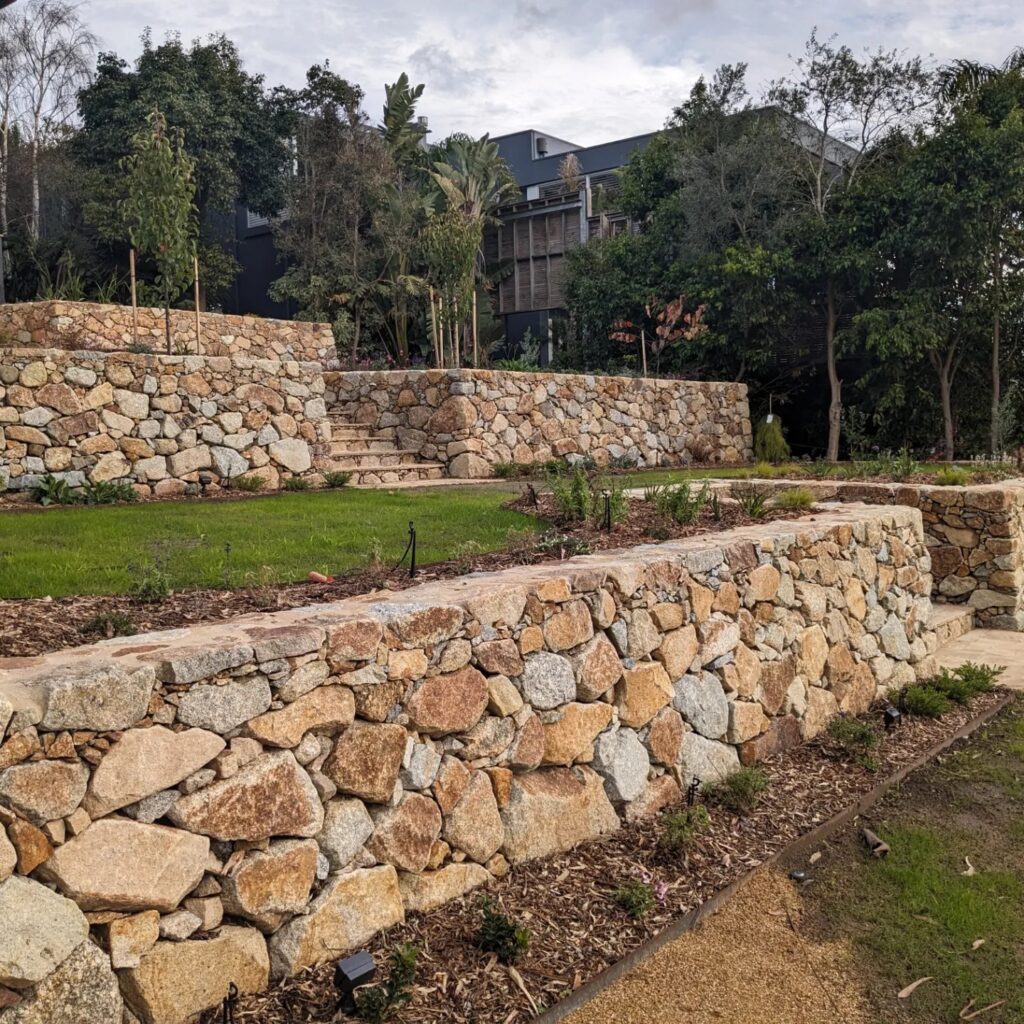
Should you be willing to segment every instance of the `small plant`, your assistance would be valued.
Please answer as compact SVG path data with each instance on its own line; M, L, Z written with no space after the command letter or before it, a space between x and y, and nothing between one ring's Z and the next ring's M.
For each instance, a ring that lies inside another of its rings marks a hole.
M338 489L343 488L349 483L352 478L353 473L346 471L328 471L323 474L324 486L331 489Z
M710 500L710 488L706 482L696 493L692 490L691 484L687 481L673 487L665 488L659 496L656 503L659 512L670 517L679 525L691 525L697 521L701 512Z
M806 466L806 471L813 479L820 480L825 480L832 476L836 471L836 465L824 459L815 459Z
M966 486L971 481L971 475L969 471L961 467L955 466L944 466L937 470L935 474L935 483L942 486Z
M128 570L136 574L136 579L129 592L136 602L147 604L159 603L169 597L171 592L170 576L163 564L152 563L145 566L129 565Z
M520 476L521 472L521 468L519 464L514 462L497 462L492 467L492 471L495 477L501 479L514 479Z
M533 548L536 552L547 557L555 556L560 559L564 559L591 553L591 547L585 539L562 534L555 531L548 531L539 538Z
M56 477L51 474L46 474L35 486L32 491L33 499L42 506L75 504L76 500L76 495L65 479Z
M613 901L631 917L638 920L646 916L655 906L655 894L651 885L639 879L632 880L617 888L612 895Z
M769 493L749 485L733 489L732 495L739 505L744 514L751 519L763 519L768 512Z
M248 493L256 493L264 490L267 485L266 479L260 476L249 474L251 475L241 475L230 479L230 488L236 490Z
M552 481L552 491L558 519L563 522L582 522L589 518L593 501L593 496L591 483L586 473L580 468L576 468L568 478L558 477Z
M772 415L767 417L757 425L755 433L754 448L757 459L777 465L787 460L790 456L790 450L783 433L781 421L777 415Z
M636 469L639 464L639 459L635 454L625 453L621 455L611 456L608 463L609 469L620 471L627 471Z
M966 706L977 694L992 691L996 680L1003 670L1002 668L976 664L969 662L951 671L945 670L927 681L927 685L945 696L951 701Z
M702 804L694 804L693 806L679 809L665 815L661 823L660 846L673 853L682 853L689 849L697 838L710 828L710 817L706 807Z
M723 517L723 511L720 496L716 490L712 495L711 502L711 510L712 518L716 523L722 521Z
M452 553L452 561L454 561L459 572L464 574L471 571L473 559L484 553L484 548L480 543L474 540L467 540L457 544Z
M418 950L414 944L404 943L394 947L390 955L390 971L387 979L382 983L362 989L356 993L355 999L357 1011L360 1018L374 1024L380 1024L387 1019L392 1010L408 1003L412 995L411 989L415 974Z
M86 505L103 505L119 503L132 503L138 501L138 494L129 482L125 480L119 481L102 481L86 483L82 489L80 500Z
M763 793L768 787L768 778L759 767L745 767L739 769L718 782L705 785L703 792L708 803L718 804L738 816L748 816L757 806Z
M868 723L855 718L841 715L832 719L828 725L827 730L828 736L849 752L857 752L873 749L877 744L878 738L877 734Z
M377 536L370 537L366 563L368 568L374 571L379 571L383 569L385 564L385 555L383 543Z
M482 915L482 921L477 937L478 946L486 952L494 952L502 964L511 965L529 948L530 938L530 931L511 920L489 896L482 895L479 903Z
M307 478L296 476L292 476L285 479L283 483L284 490L292 492L302 492L310 490L310 483Z
M82 625L81 632L85 635L99 636L109 639L119 636L131 636L137 634L137 629L131 618L121 612L102 612L95 615Z
M650 484L644 487L643 496L643 502L659 506L666 488L665 485L657 484Z
M894 456L889 456L887 468L889 474L897 481L905 481L920 473L921 469L920 463L916 461L908 448L904 447Z
M895 695L895 699L900 702L900 706L911 716L933 718L939 718L948 712L952 706L949 698L941 691L925 683L909 686L905 691L898 691Z
M800 488L791 488L780 492L774 496L774 504L781 509L793 511L810 509L815 503L815 496L808 488L802 487Z
M129 353L138 354L145 354L150 355L154 353L154 350L152 346L148 344L140 342L133 342L128 345L127 350Z

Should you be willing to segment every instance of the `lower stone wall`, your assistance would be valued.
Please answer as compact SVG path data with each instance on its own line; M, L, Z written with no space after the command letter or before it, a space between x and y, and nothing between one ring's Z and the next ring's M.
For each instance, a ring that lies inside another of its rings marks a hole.
M278 486L282 476L313 474L313 456L331 439L320 364L220 357L170 356L35 349L0 350L0 490L32 488L48 472L77 486L89 481L128 480L144 495L171 496L183 493L204 471L215 482L245 474L263 477L271 489Z
M0 305L0 346L54 348L72 350L125 351L135 344L148 346L155 352L166 352L164 309L142 307L138 309L138 337L134 333L132 307L113 304L58 301L41 301ZM333 334L329 324L212 313L200 313L200 342L197 346L195 313L185 310L170 310L173 353L317 362L326 365L337 365Z
M930 563L917 510L852 505L815 516L415 588L407 591L106 642L46 657L0 661L0 1008L1 1024L60 1019L56 1009L71 991L95 1024L120 1024L121 999L146 1023L173 1024L219 1002L232 982L245 993L362 945L378 931L502 876L520 862L558 852L675 802L692 777L712 781L818 734L837 711L863 712L879 694L931 670L936 637L929 629Z
M326 374L328 404L341 415L358 423L394 433L403 448L414 450L425 460L445 463L449 477L489 477L494 463L544 461L555 458L589 456L601 465L622 457L639 466L678 465L694 462L733 463L752 459L752 440L746 384L478 370L428 371L343 372Z
M916 484L791 480L757 480L719 484L730 492L746 485L775 492L796 487L809 489L819 500L864 502L912 507L921 510L927 546L932 560L933 597L949 603L965 603L974 609L977 623L984 628L1024 631L1024 480L1010 480L995 484L962 487Z

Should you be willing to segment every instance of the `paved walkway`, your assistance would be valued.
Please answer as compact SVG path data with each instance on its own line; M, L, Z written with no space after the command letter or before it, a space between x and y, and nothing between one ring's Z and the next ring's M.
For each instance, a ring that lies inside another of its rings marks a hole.
M985 664L1005 666L1005 671L999 679L999 684L1015 690L1024 690L1024 633L999 630L974 629L939 650L937 657L940 667L954 668L968 661Z

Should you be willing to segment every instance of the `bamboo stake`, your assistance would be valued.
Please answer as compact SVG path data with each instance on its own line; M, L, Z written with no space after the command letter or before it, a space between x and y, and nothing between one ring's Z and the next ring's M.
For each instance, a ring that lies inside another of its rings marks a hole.
M201 330L200 307L200 294L199 271L198 257L194 254L194 275L195 281L194 285L196 340L197 344L196 353L201 355Z
M441 358L439 350L437 330L437 320L434 299L434 291L432 285L429 288L429 299L431 318L432 341L434 349L435 360L435 364L439 369L441 366Z
M477 297L476 290L474 287L472 295L472 323L473 361L474 370L478 368L478 327L477 304Z
M136 264L135 251L133 247L130 251L130 271L131 293L133 324L133 346L138 347L138 318L137 295Z
M641 330L642 372L645 380L647 376L646 340L645 335L645 331Z
M455 369L461 368L462 356L462 334L461 325L459 320L458 301L456 296L453 300L452 342L454 351L453 366Z

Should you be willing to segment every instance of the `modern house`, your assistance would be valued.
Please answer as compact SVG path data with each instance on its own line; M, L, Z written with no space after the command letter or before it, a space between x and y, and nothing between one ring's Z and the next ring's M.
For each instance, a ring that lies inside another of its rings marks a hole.
M596 235L613 235L628 228L628 218L616 211L614 199L619 187L617 172L637 150L646 147L654 132L588 147L584 147L533 129L494 138L520 187L521 197L500 209L501 226L489 231L485 240L485 253L489 266L498 268L497 309L510 342L518 342L527 330L542 343L541 357L546 362L553 318L564 309L563 278L566 251Z

